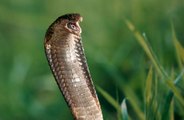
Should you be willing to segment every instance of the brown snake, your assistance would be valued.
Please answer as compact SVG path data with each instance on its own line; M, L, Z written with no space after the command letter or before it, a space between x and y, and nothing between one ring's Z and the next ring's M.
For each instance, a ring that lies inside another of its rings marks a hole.
M82 17L78 14L67 14L58 18L55 22L51 24L46 33L44 43L45 51L50 67L58 85L72 113L75 120L103 120L101 109L96 92L94 88L88 67L84 53L84 52L81 39L81 33L82 31L78 23L82 21Z

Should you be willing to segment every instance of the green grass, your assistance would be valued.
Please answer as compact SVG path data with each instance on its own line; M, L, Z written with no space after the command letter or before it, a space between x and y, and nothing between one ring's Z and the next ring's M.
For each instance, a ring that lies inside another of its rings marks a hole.
M173 42L175 46L178 63L181 70L181 73L176 76L176 79L175 76L171 73L167 73L158 61L157 57L153 51L146 38L145 34L141 35L137 30L136 31L134 26L130 21L126 20L125 21L125 22L127 26L133 34L138 42L141 46L152 63L151 63L154 67L154 71L152 66L151 66L149 71L147 77L145 85L144 93L144 118L138 115L141 114L135 110L135 113L139 116L141 120L173 120L174 118L174 107L176 103L175 101L178 101L181 106L180 105L180 110L184 111L184 99L181 92L177 86L182 79L184 75L183 62L184 64L183 57L184 49L177 39L173 26L172 25L172 30ZM113 107L119 111L121 105L118 106L116 101L109 95L105 91L98 87L98 89L97 89ZM122 114L123 118L119 120L127 120L128 118L127 108L126 105L125 100L124 100L122 105L126 107L121 107ZM129 93L125 96L129 98L129 100L133 99L135 100ZM161 91L163 90L158 87L165 87L168 89ZM127 89L123 90L126 94ZM161 82L163 82L161 86L157 84L161 84ZM138 106L136 105L131 105L133 106ZM182 116L183 116L183 112L182 112ZM135 107L133 108L136 109Z

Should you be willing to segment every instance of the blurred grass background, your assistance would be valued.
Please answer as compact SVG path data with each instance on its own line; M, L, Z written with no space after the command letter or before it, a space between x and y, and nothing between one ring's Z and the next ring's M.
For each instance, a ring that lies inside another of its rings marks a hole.
M95 84L102 88L120 104L125 97L138 107L138 112L129 102L127 103L128 111L132 119L141 119L141 115L144 111L144 101L145 83L150 65L150 61L132 33L125 24L124 18L129 19L141 33L145 32L153 49L161 64L168 73L173 73L173 76L177 76L181 71L178 64L174 45L172 41L172 36L171 21L173 23L178 40L184 47L184 17L183 13L184 9L184 0L130 0L95 0L91 1L83 0L44 0L1 0L0 3L0 120L10 120L14 119L25 120L56 120L60 119L65 120L70 120L72 117L49 69L44 52L43 45L44 36L47 28L56 18L64 14L76 12L81 14L85 20L81 24L83 30L82 37L91 73ZM98 94L104 115L104 120L117 120L117 110L100 94ZM176 120L184 120L184 115L179 103L174 106L174 115ZM159 82L159 92L163 92L168 90L166 86L163 82ZM180 85L180 91L184 90L183 81ZM162 99L164 96L160 96ZM181 94L184 95L183 91Z

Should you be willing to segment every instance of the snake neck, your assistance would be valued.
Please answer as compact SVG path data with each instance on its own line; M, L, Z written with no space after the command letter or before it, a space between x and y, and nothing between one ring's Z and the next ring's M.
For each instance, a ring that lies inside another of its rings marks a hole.
M53 39L51 38L46 45L46 51L50 66L59 87L67 103L71 110L73 115L76 120L102 120L102 115L101 110L96 93L95 89L94 89L90 74L86 60L85 56L81 39L81 37L73 34L67 34L69 35L64 35L58 36Z

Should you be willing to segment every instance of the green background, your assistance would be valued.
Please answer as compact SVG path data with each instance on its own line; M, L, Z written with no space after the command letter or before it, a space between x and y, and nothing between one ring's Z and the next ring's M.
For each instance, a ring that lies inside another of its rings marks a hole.
M141 33L145 32L153 49L164 68L169 71L173 68L177 72L178 68L174 46L172 41L171 22L174 24L176 34L182 45L184 45L184 1L182 0L90 0L5 0L1 0L0 3L0 120L60 120L69 120L73 118L61 94L49 69L44 52L43 43L46 30L51 23L58 17L67 13L80 13L84 18L82 23L80 24L83 30L82 35L84 47L91 73L93 78L94 84L102 88L121 103L125 96L117 80L121 80L125 84L121 86L126 86L134 92L136 96L136 101L141 110L144 111L143 97L145 86L145 82L148 70L150 65L150 61L135 39L133 35L125 24L124 18L129 19ZM116 120L116 110L109 104L105 98L98 93L104 115L104 120ZM128 103L128 110L132 118L136 118L134 111ZM175 118L182 119L183 115L179 114L176 107Z

